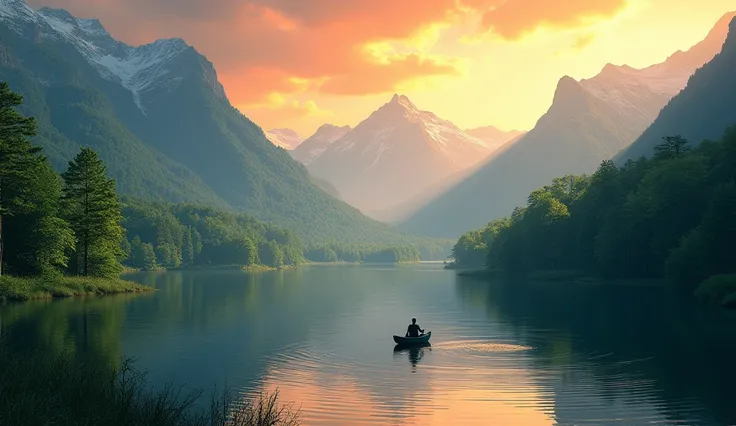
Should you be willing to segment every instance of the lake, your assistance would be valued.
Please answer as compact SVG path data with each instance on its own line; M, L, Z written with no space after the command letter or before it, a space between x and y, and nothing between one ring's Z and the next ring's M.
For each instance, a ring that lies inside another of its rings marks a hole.
M437 264L389 266L343 265L304 266L298 269L250 274L238 271L203 271L131 274L126 278L157 286L159 291L149 294L4 304L0 309L0 329L9 334L10 346L60 350L110 361L125 355L135 357L137 366L148 370L151 383L158 387L169 381L209 390L226 385L248 396L279 389L281 402L294 402L305 425L359 424L474 425L736 425L736 320L699 311L652 287L577 285L561 283L501 283L461 277ZM412 317L426 330L432 330L431 347L397 351L391 335L403 335Z

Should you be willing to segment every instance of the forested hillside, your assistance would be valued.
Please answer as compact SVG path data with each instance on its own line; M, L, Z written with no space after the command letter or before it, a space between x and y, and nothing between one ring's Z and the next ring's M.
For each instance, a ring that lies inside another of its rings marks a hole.
M679 134L695 143L708 139L719 139L721 130L736 123L736 105L733 101L736 96L736 28L736 19L732 19L730 25L729 35L723 46L722 51L711 61L696 71L689 81L686 88L671 100L662 110L658 117L646 131L629 147L617 156L616 161L621 164L630 159L637 159L642 156L649 156L653 154L654 148L659 142L662 134Z
M266 139L262 129L238 112L229 102L212 63L181 39L160 40L140 47L129 46L112 38L98 21L75 18L64 10L42 9L35 11L20 0L0 3L0 81L8 81L12 89L25 97L22 112L37 119L38 133L33 141L42 146L57 171L61 171L81 147L88 146L98 152L121 193L141 200L196 204L247 214L292 230L307 244L323 244L336 241L354 245L422 244L424 240L400 233L393 228L368 218L315 185L304 167ZM433 244L452 245L436 239Z
M512 274L525 274L542 270L575 270L609 279L665 278L675 288L691 293L697 289L700 297L727 306L736 307L736 274L736 261L736 253L733 249L736 233L736 127L728 129L720 142L704 141L695 149L681 136L667 136L655 149L655 155L650 159L643 158L618 167L611 161L604 161L592 176L565 176L532 193L525 207L517 208L509 218L491 222L483 230L466 233L453 248L456 265L466 267L482 264L491 269L500 269Z

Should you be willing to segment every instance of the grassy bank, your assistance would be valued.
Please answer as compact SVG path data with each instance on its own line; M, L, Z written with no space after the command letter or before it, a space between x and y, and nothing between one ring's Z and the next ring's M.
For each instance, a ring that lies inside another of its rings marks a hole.
M254 272L273 271L277 270L294 269L298 267L294 265L287 265L278 267L274 267L262 265L247 265L240 268L240 269L247 272Z
M0 277L0 300L23 300L49 298L56 298L87 295L104 295L120 293L129 293L149 291L155 290L153 288L120 279L98 278L71 276L52 275L26 278L22 278L6 276Z
M155 391L149 389L145 375L134 369L129 361L122 362L119 367L85 364L67 357L41 354L13 353L0 345L0 424L17 425L44 425L175 426L254 426L258 425L293 426L298 424L298 412L293 412L290 407L277 404L278 393L264 395L253 401L239 401L226 391L219 395L213 394L209 410L195 410L193 404L201 397L202 391L184 392L182 388L171 386Z

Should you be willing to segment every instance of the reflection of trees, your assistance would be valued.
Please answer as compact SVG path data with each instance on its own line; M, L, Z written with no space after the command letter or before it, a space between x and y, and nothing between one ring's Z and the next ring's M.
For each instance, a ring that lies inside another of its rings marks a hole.
M601 396L610 400L619 398L629 391L616 380L609 380L613 376L634 379L640 376L653 382L653 391L671 417L698 422L687 409L677 405L682 401L699 401L719 423L736 424L733 384L736 380L736 371L733 367L733 354L736 347L736 331L731 320L723 323L656 288L570 285L562 283L516 283L509 285L501 283L486 283L458 276L456 286L461 298L483 300L490 315L499 315L511 324L520 340L535 347L540 356L533 359L545 368L556 364L575 365L575 369L582 368L595 379ZM533 330L549 330L553 332L542 338ZM592 360L591 354L607 355ZM633 360L643 360L632 364L628 362Z
M150 298L150 294L116 295L104 297L81 297L62 300L37 300L18 303L9 303L0 308L0 318L6 334L5 343L12 349L21 351L28 350L37 350L50 353L64 353L82 358L109 363L116 363L121 357L120 334L124 326L126 302L135 297Z
M176 271L154 274L135 274L134 279L159 288L157 297L131 302L129 309L137 321L146 321L145 327L128 327L123 334L123 345L126 352L138 358L139 364L149 369L152 381L157 382L173 379L196 387L209 388L215 383L221 384L225 381L234 386L258 381L271 364L291 355L290 348L306 341L315 322L329 318L340 318L339 312L361 303L365 288L353 285L356 273L333 267L317 274L299 269L251 273L229 270Z

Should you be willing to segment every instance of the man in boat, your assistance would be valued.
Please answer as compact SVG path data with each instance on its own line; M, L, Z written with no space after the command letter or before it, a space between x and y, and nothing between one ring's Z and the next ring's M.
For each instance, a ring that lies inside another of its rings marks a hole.
M420 326L416 324L416 318L412 318L412 324L409 325L405 337L419 337L420 333L424 334L424 330L420 328Z

